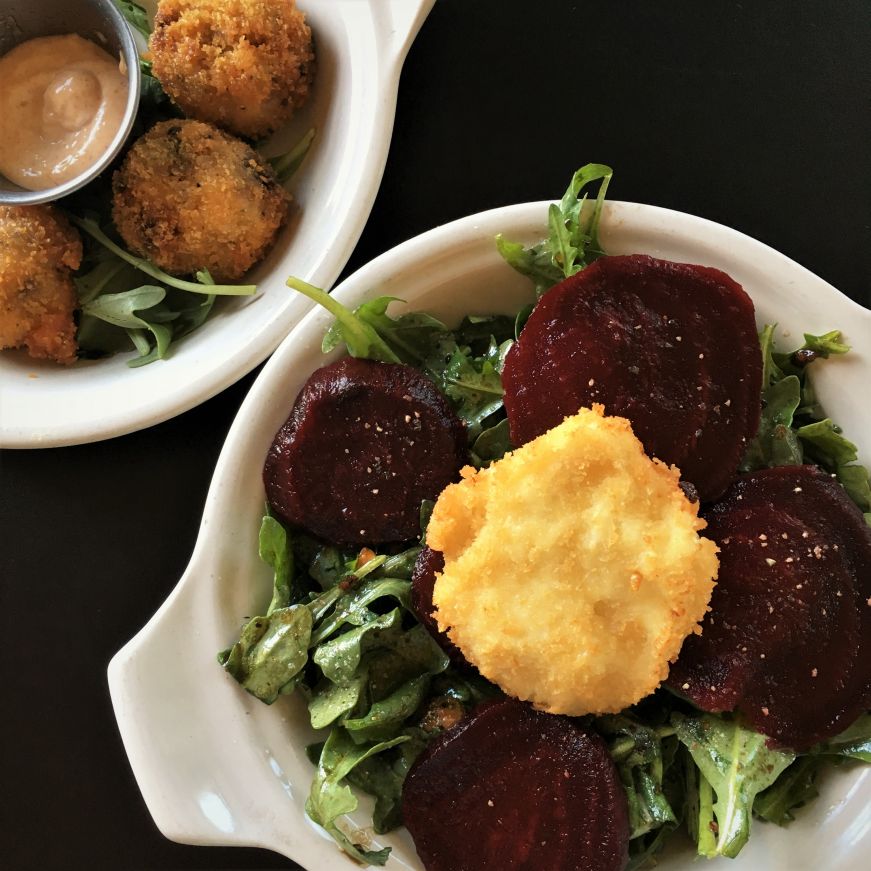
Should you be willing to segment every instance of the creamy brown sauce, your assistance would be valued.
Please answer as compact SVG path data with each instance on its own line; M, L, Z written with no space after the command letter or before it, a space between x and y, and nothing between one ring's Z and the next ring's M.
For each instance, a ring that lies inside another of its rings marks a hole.
M127 98L128 82L119 62L92 42L74 34L32 39L17 46L0 59L0 171L7 179L29 190L44 190L75 178L95 163L108 149L123 119Z

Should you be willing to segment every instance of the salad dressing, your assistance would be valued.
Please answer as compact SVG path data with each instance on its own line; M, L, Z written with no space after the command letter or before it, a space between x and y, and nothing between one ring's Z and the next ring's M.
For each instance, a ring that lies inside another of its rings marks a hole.
M13 182L28 190L43 190L68 182L88 170L109 148L122 122L126 106L128 87L126 70L110 55L93 43L75 34L34 38L18 45L0 59L0 172Z

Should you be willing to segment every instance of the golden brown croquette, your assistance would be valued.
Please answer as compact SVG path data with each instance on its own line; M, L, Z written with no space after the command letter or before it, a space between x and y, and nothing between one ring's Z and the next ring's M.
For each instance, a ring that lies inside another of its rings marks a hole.
M245 137L256 138L266 135L284 123L307 99L314 69L314 57L310 28L293 0L160 0L149 45L153 63L153 71L166 92L187 116L215 124Z
M113 219L127 247L174 275L187 275L206 268L218 283L237 280L267 252L286 216L289 197L276 178L272 168L250 146L211 125L192 120L172 120L158 123L133 145L113 179Z
M578 413L479 472L466 466L461 482L449 485L438 497L427 532L427 543L444 556L444 570L436 579L433 596L438 626L481 673L508 693L548 712L579 716L590 713L617 712L650 694L666 676L687 635L700 630L718 570L717 545L698 534L706 525L679 486L679 470L648 458L625 418L603 416L602 405Z
M30 356L68 364L76 360L76 327L73 316L78 301L70 273L79 267L82 256L82 243L78 233L58 210L50 206L0 206L0 349L25 347Z

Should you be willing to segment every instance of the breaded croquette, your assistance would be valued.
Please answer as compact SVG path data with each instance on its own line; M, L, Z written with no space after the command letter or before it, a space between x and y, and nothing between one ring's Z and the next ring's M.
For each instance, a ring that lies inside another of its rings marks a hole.
M250 146L211 125L191 120L172 120L158 123L133 145L113 179L113 219L120 235L131 250L149 259L169 273L183 276L206 268L218 283L237 280L267 252L286 216L289 197L276 178L272 168Z
M251 138L262 137L283 124L307 100L314 69L314 56L310 29L292 0L160 0L149 45L153 63L153 71L168 95L190 117L214 123L234 133Z
M25 347L30 356L68 364L76 360L76 326L73 315L78 301L71 274L81 264L82 244L78 233L58 210L50 206L0 206L0 349Z
M687 634L699 631L718 571L717 546L697 533L706 525L679 486L679 471L646 456L627 419L603 416L602 406L586 409L483 470L463 469L463 481L448 486L438 498L427 532L427 545L444 553L445 569L436 580L433 597L436 621L481 673L508 693L549 712L573 715L619 711L653 692L665 677Z

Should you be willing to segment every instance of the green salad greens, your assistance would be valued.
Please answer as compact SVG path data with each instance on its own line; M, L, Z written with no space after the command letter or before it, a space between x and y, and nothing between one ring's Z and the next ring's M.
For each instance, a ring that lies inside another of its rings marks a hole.
M837 330L818 336L805 333L803 345L790 353L780 353L775 349L774 326L767 325L760 334L763 359L763 408L758 434L750 445L741 465L741 471L751 471L760 468L811 462L834 475L871 523L871 491L867 469L857 464L857 447L842 435L841 428L826 416L817 399L813 383L807 376L809 365L816 360L846 354L850 349Z
M390 850L371 851L353 841L337 825L337 819L358 807L349 783L376 797L373 826L381 834L400 825L399 806L403 776L428 741L443 729L444 711L462 711L499 692L485 681L458 674L436 642L410 612L411 574L421 544L391 555L377 554L365 548L356 553L325 545L297 532L292 535L268 513L260 524L259 555L274 570L273 595L265 614L247 621L236 644L219 654L219 662L249 692L269 705L282 695L297 691L306 699L313 729L330 729L324 742L309 750L317 768L306 809L310 817L331 833L344 850L361 862L383 865Z
M373 829L380 835L400 825L401 788L408 769L427 743L483 699L501 696L501 691L481 678L459 673L410 610L411 572L424 541L431 503L422 505L420 542L399 553L342 550L286 528L267 512L260 529L260 556L274 571L272 599L264 614L248 621L235 644L218 655L219 663L247 690L269 705L282 695L297 692L307 703L312 728L325 731L325 739L307 749L316 771L305 810L354 860L383 866L390 849L371 850L340 826L340 818L359 806L353 787L374 797ZM630 868L648 866L673 834L681 830L702 857L735 857L748 840L754 818L779 825L789 824L797 810L815 797L822 770L853 760L871 762L871 715L863 717L839 737L802 754L768 748L765 736L745 727L731 714L705 714L663 688L621 714L583 718L606 740L626 793L631 830ZM331 312L336 319L322 340L324 353L342 345L353 356L414 365L438 386L470 429L470 463L481 468L511 449L500 378L505 355L522 328L532 304L515 318L468 316L454 329L426 313L387 314L394 297L378 297L351 311L323 291L292 277L287 283ZM760 337L764 363L764 413L758 436L749 447L741 469L746 471L809 460L834 473L863 511L869 511L869 472L856 463L856 449L821 411L807 373L810 362L849 351L837 332L805 337L804 346L788 354L774 349L774 327L765 327ZM549 209L549 238L531 248L497 237L496 246L507 262L533 281L535 297L603 254L597 232L611 169L591 164L576 172L562 201ZM583 189L599 180L597 198L588 201Z

